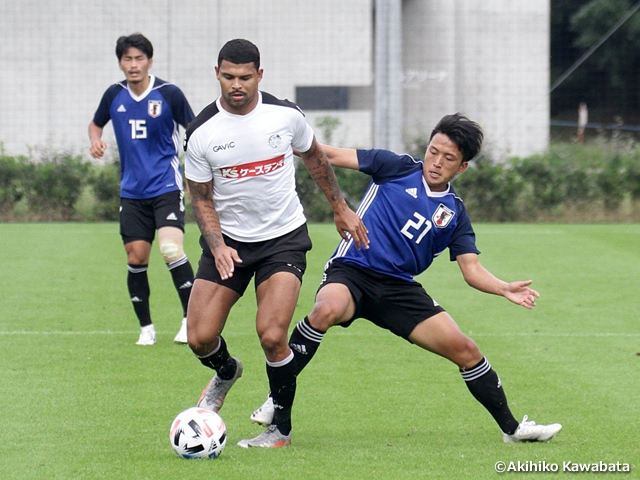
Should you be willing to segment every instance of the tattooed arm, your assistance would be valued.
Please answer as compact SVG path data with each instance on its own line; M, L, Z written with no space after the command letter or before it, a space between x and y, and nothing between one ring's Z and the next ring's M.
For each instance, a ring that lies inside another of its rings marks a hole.
M216 267L224 281L233 275L235 263L241 263L242 261L239 257L237 251L230 247L226 246L221 230L220 221L213 202L213 180L206 183L199 183L187 179L188 186L191 198L191 204L197 223L202 235L214 256Z
M314 138L311 148L306 152L298 152L311 177L320 188L330 203L334 213L334 220L336 227L342 238L346 240L350 235L353 239L358 249L362 246L367 249L369 242L366 228L359 217L348 207L339 187L333 170L323 150Z

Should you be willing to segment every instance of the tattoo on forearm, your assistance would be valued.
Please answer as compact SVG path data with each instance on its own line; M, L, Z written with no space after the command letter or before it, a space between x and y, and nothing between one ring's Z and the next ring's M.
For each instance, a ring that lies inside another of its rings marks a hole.
M187 180L189 187L191 198L191 203L196 221L204 239L212 250L223 244L222 236L219 218L215 210L212 197L213 191L213 186L212 182L206 183L200 183Z
M322 150L315 146L303 156L303 160L310 175L315 182L321 189L332 205L339 201L342 197L334 172L327 158Z

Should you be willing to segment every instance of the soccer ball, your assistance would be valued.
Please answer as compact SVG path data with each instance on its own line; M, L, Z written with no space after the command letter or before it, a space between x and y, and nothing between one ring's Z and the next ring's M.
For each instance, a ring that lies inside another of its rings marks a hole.
M179 456L189 459L196 458L215 458L220 455L225 447L227 438L225 423L219 415L213 411L196 407L191 407L178 414L172 424L170 431L170 439L172 447Z

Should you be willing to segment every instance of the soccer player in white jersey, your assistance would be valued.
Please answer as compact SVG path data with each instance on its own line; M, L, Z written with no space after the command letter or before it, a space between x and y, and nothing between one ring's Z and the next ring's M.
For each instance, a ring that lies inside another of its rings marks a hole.
M231 308L243 294L254 275L257 300L256 328L266 359L266 366L275 412L268 428L255 438L240 441L239 446L276 448L289 445L291 440L291 413L296 387L296 371L295 358L288 344L288 330L298 297L302 278L306 265L306 253L311 247L302 207L295 189L293 148L298 151L310 175L322 190L333 208L336 225L341 237L351 239L356 247L366 249L368 242L366 229L357 214L350 210L341 194L332 168L298 106L257 89L263 75L258 48L246 39L235 39L226 43L220 51L215 72L221 88L221 96L202 111L190 125L185 136L185 169L194 213L202 235L200 242L203 249L188 309L188 340L191 348L202 364L217 372L202 393L198 406L218 411L233 383L241 376L243 367L240 360L231 356L221 335Z
M361 171L371 176L372 180L357 211L369 232L370 249L356 250L351 239L342 240L329 261L311 313L297 324L290 338L290 346L295 356L298 373L307 365L317 350L325 332L333 325L348 327L356 318L364 318L422 348L442 356L457 365L470 392L489 412L502 429L504 442L547 441L560 431L561 424L537 425L526 417L519 423L511 413L499 378L474 341L463 333L449 314L435 301L413 277L425 271L436 257L448 248L450 259L457 262L465 280L471 286L483 292L502 296L516 304L531 309L536 305L537 292L529 287L531 280L508 283L498 279L481 265L475 243L475 235L465 208L449 182L464 171L481 148L483 136L480 126L459 114L444 116L432 132L424 160L383 150L357 150L322 146L332 165ZM270 397L251 417L252 421L268 426L273 414L273 404Z
M177 86L148 74L153 62L153 46L146 37L138 33L117 39L116 56L126 79L107 88L89 127L90 155L97 159L102 157L107 146L102 140L103 127L112 120L119 151L121 174L120 232L127 255L128 271L127 284L130 297L141 328L137 345L154 345L157 339L151 317L149 302L150 291L147 273L151 247L157 229L160 252L170 272L182 305L183 314L181 327L174 339L176 343L187 344L186 319L187 305L193 283L193 270L183 248L184 222L183 181L179 163L178 150L180 142L179 124L185 128L194 117L191 107L181 90Z

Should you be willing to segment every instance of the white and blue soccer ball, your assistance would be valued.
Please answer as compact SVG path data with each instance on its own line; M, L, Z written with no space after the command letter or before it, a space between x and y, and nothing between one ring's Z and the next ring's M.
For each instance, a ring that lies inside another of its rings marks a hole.
M170 439L172 447L178 455L186 459L201 458L216 458L221 454L225 447L227 439L226 426L222 418L216 413L210 410L196 407L191 407L178 414L172 424L170 431Z

